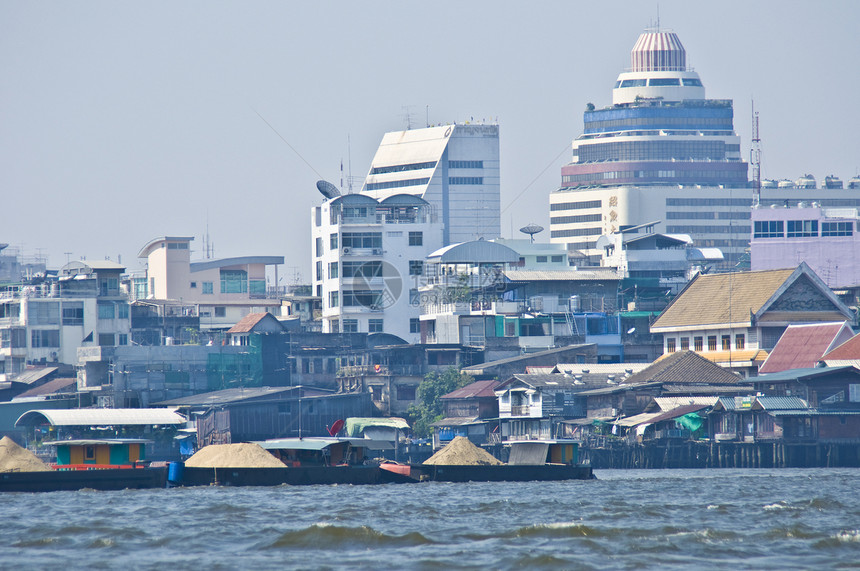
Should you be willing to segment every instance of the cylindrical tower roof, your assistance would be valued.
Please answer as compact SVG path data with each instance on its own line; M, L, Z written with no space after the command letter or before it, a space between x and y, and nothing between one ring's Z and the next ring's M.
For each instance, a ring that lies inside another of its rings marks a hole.
M642 32L631 52L631 66L633 72L664 71L686 71L686 57L685 50L678 37L674 32Z

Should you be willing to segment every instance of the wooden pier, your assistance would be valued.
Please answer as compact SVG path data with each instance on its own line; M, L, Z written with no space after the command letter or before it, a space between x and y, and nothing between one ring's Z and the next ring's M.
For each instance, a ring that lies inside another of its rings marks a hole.
M742 442L679 441L667 440L640 444L629 444L621 442L605 442L597 446L581 448L582 452L595 469L708 468L786 468L809 467L860 467L860 443L836 443Z

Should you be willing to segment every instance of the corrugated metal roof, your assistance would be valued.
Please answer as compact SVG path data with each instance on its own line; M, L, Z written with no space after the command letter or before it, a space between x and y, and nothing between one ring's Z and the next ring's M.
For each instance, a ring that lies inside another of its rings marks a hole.
M241 265L261 264L268 265L278 265L284 263L284 256L243 256L241 257L235 257L209 260L201 262L194 262L190 263L190 271L193 273L210 269L232 266Z
M512 270L508 269L503 272L508 280L515 282L550 281L607 281L620 280L623 276L616 271L584 270Z
M696 405L713 406L719 400L717 396L698 396L694 397L678 396L673 397L658 397L654 398L654 401L660 409L662 411L669 411L683 405Z
M798 397L766 396L757 396L751 408L755 410L761 409L769 411L774 410L805 410L809 408L808 402Z
M809 380L818 377L827 376L838 373L860 373L857 367L846 365L847 366L827 367L813 367L809 368L795 369L751 377L745 380L747 382L757 384L776 382L781 382L799 380Z
M221 405L269 396L279 396L283 393L287 393L301 389L302 397L309 396L315 396L331 393L320 390L301 387L249 387L247 388L239 388L227 389L162 401L154 404L161 406L188 406Z
M42 409L29 411L21 415L16 422L16 426L21 426L32 423L39 423L46 421L53 426L110 426L133 425L171 425L184 424L187 419L172 410L160 408L138 409L114 409L97 408L93 409Z
M474 417L448 417L432 423L431 426L437 427L456 426L487 424L487 419L481 419Z
M461 399L472 398L495 397L494 389L502 383L496 380L486 380L484 381L477 381L444 395L439 398L446 399Z
M76 389L77 378L57 378L41 385L27 390L12 399L15 400L37 396L47 395L55 393L72 386ZM75 391L72 390L68 391L63 391L71 393Z
M347 443L356 448L361 447L373 450L389 450L394 448L393 444L388 441L359 438L313 437L305 438L288 438L253 442L267 450L313 450L318 451L338 443Z
M473 241L450 245L435 251L427 256L427 260L436 261L445 264L467 264L471 265L484 264L509 263L519 262L520 255L512 249L501 244L485 240L473 240Z
M56 372L59 369L56 367L45 367L41 368L26 370L21 373L12 379L11 380L17 383L32 385L39 382L46 377Z

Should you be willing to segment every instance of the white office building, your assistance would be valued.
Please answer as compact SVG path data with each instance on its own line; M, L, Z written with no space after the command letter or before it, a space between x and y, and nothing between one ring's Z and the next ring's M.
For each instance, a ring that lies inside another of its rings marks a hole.
M454 124L386 133L375 155L361 192L380 201L397 194L408 194L420 197L432 206L442 227L442 239L445 245L483 238L492 239L500 236L499 126L495 124Z
M322 299L322 331L326 333L348 332L386 333L395 335L410 343L417 343L420 339L420 306L418 289L423 284L425 256L442 246L442 225L437 219L435 209L426 200L411 194L394 194L380 200L361 193L327 196L323 203L312 210L313 274L314 293Z

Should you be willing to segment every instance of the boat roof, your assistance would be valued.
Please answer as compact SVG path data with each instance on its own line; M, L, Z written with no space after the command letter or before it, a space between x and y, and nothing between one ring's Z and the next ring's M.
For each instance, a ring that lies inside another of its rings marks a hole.
M304 438L286 438L254 442L266 450L309 450L320 451L335 444L346 443L354 447L362 447L374 450L389 450L394 448L393 443L389 441L360 438L312 437Z

